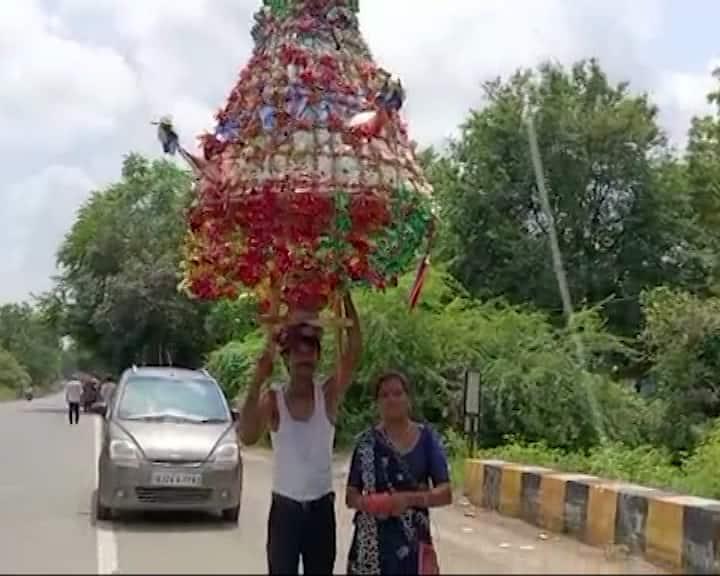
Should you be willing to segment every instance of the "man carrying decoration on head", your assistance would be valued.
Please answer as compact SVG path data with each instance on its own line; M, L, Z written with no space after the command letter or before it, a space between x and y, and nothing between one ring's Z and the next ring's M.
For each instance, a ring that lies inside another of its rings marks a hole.
M164 152L184 157L196 176L195 197L188 214L182 284L189 294L202 299L233 299L251 292L259 303L270 336L243 409L241 434L245 443L256 443L266 427L270 427L275 455L274 497L270 517L268 552L271 573L297 573L301 555L305 573L332 573L335 541L331 469L331 450L338 407L360 353L360 331L357 315L348 294L354 288L383 290L398 284L398 278L420 262L409 300L411 309L417 303L427 270L435 217L431 187L424 176L400 112L406 95L402 84L375 63L358 25L359 0L263 0L252 30L255 50L218 114L215 129L201 137L202 154L193 154L180 146L178 133L167 116L156 123ZM333 326L338 350L336 373L326 382L318 382L314 372L320 355L320 326ZM263 384L270 378L276 349L283 355L290 375L289 384L263 392Z
M361 353L361 335L358 317L349 294L343 300L350 325L347 329L347 348L339 357L334 376L319 382L315 373L321 353L321 330L315 325L301 321L291 323L276 334L269 332L265 349L257 364L256 373L241 410L240 435L243 444L252 445L258 441L266 429L270 428L273 450L273 474L272 501L268 524L267 556L270 574L298 574L298 565L301 557L305 574L332 574L336 555L336 533L332 465L335 424L340 404L352 377L352 373ZM289 375L289 383L272 386L262 394L262 387L272 375L275 356L279 349Z

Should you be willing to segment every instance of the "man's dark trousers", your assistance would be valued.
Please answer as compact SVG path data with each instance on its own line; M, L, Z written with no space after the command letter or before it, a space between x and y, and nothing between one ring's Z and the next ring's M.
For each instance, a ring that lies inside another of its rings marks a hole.
M78 424L79 420L80 410L80 404L75 402L69 402L68 405L68 412L69 420L70 424Z
M299 573L299 560L303 562L303 574L333 574L336 555L336 538L335 495L331 493L319 499L308 502L300 502L273 493L268 525L268 535L267 550L269 573L295 575Z

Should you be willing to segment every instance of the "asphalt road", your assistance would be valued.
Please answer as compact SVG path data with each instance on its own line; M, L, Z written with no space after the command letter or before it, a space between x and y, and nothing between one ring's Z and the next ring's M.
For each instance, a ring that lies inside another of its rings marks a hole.
M245 451L245 489L239 526L230 528L214 518L195 515L138 515L125 517L111 525L96 523L92 513L96 476L96 462L100 427L99 417L81 415L79 427L68 425L61 396L32 401L0 404L0 573L121 573L262 573L266 571L264 545L270 485L270 455L263 451ZM639 560L609 561L605 552L559 537L540 538L540 531L521 522L457 506L437 512L432 519L443 573L617 573L660 573L657 569ZM351 514L338 502L339 546L337 573L343 573L351 526ZM339 491L344 480L346 464L339 458L336 475Z

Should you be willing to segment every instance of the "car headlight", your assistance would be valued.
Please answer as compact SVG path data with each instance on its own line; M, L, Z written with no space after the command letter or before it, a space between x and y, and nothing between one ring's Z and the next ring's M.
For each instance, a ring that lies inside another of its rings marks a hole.
M132 441L125 439L114 439L110 441L109 452L110 460L116 465L126 467L139 467L141 459L141 455L138 449Z
M239 463L239 447L237 442L226 441L218 445L210 458L210 462L214 467L223 468L233 468Z

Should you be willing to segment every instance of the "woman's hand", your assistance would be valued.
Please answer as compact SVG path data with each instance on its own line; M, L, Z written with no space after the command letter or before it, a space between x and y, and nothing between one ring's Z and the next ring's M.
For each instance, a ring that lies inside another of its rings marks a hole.
M391 516L399 517L407 511L407 509L411 507L411 499L408 494L401 492L395 492L391 494Z
M374 493L364 496L364 509L370 514L383 517L389 515L392 509L392 501L389 494L385 493Z

